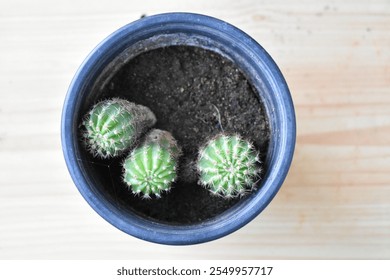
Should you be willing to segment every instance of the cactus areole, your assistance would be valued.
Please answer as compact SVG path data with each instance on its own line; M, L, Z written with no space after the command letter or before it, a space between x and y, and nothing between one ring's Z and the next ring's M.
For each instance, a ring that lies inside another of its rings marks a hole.
M137 238L161 244L182 245L201 243L221 238L237 230L252 220L266 208L281 187L291 164L295 143L295 120L294 109L288 87L278 67L268 54L254 39L235 27L223 21L207 16L188 13L168 13L143 18L127 25L115 32L97 46L85 60L73 78L64 103L61 128L62 146L67 167L75 184L83 197L96 212L117 228ZM183 52L184 56L171 55L172 61L157 55L140 73L140 66L138 58L142 56L153 57L152 52L160 50L159 54L168 53L183 47L199 48L204 51ZM139 125L133 115L140 113L134 105L129 106L113 97L120 97L146 106L155 113L157 120L142 110L140 116L147 116ZM197 180L186 185L180 178L183 166L193 162ZM146 137L153 127L171 132L178 143L163 140L169 138L168 134L156 131ZM207 60L192 59L208 52L214 52L214 56ZM217 67L210 67L210 62L215 61L219 54L225 61ZM268 138L264 150L259 144L262 134ZM224 131L233 133L213 138L207 143L208 138ZM259 175L258 151L263 169ZM160 68L171 61L172 69ZM184 157L189 151L192 156L187 163ZM187 144L190 138L199 150ZM213 214L197 219L199 213ZM241 79L239 83L234 82L241 72ZM185 57L193 62L187 63L180 58ZM124 64L131 66L124 72ZM185 218L195 213L189 221ZM182 159L178 156L182 148ZM229 129L234 124L237 129ZM163 63L156 62L160 57ZM165 88L163 93L156 91ZM254 189L246 195L240 195ZM219 76L213 80L213 75ZM165 76L170 79L160 79Z

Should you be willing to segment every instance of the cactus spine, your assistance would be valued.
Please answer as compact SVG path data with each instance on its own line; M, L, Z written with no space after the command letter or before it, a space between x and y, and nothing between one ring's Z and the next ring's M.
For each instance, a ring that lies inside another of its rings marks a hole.
M133 145L139 136L156 123L156 117L150 109L144 106L135 104L123 99L113 98L113 99L102 101L96 104L86 115L82 123L84 129L82 135L87 149L95 156L103 158L108 158L117 156L128 150Z
M260 168L258 167L259 157L252 144L237 135L230 135L220 134L211 140L200 150L197 164L197 168L200 175L200 184L210 189L213 194L229 198L244 194L248 187L252 187L253 183L260 173Z
M155 129L146 135L144 141L139 147L132 151L128 157L125 160L123 165L124 169L124 181L129 187L133 193L142 195L145 198L149 198L153 195L158 198L160 197L162 192L170 189L172 182L176 181L177 173L177 160L181 152L181 150L176 141L169 132Z

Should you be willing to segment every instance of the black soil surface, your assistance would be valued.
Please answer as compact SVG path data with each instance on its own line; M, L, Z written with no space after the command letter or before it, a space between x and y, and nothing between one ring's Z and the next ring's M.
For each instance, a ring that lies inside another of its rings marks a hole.
M223 131L241 134L245 138L253 142L263 158L267 152L270 131L266 114L257 94L248 82L244 75L232 62L213 52L199 48L184 46L172 46L149 51L136 57L123 66L101 92L97 93L99 100L112 97L121 97L133 102L148 106L155 114L158 121L155 128L163 129L171 132L183 149L183 156L180 164L178 181L174 183L172 190L158 199L143 199L130 193L122 181L122 169L121 164L124 158L103 161L94 159L87 155L88 160L95 161L89 167L96 171L99 180L104 182L105 191L110 198L115 200L118 207L164 222L178 224L190 224L204 221L221 213L238 202L239 198L228 200L214 196L197 184L196 174L190 165L196 158L199 147L211 137Z

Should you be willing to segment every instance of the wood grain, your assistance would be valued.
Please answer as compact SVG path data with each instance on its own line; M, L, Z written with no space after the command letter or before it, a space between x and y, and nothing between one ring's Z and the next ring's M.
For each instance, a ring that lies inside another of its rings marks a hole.
M65 1L57 2L38 0L34 1L0 1L0 259L145 259L149 258L160 259L280 259L390 259L390 1L368 1L169 1ZM189 11L211 15L230 22L254 37L276 60L287 80L295 103L298 128L297 146L293 164L283 187L269 207L252 222L240 230L218 241L189 247L173 247L152 244L138 240L119 231L107 223L90 208L78 193L68 173L62 156L60 140L60 121L62 106L67 88L76 70L90 50L113 31L145 14L149 15L169 11Z

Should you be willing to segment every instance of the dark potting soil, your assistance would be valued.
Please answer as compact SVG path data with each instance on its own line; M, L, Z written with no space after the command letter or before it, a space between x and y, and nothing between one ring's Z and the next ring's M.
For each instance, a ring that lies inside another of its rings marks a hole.
M160 199L144 199L131 193L122 181L122 163L125 156L118 159L105 160L91 166L105 183L107 195L114 199L119 207L130 210L162 222L178 224L189 224L204 221L221 213L243 198L227 199L211 195L209 191L197 184L197 176L192 164L197 157L198 148L211 137L223 131L237 133L254 143L260 154L263 161L268 148L270 130L266 114L257 94L248 82L243 73L229 60L216 53L196 47L180 46L171 46L143 53L126 63L113 77L102 92L96 93L100 98L121 97L133 102L147 106L154 112L158 120L155 127L171 132L183 149L183 154L179 168L179 177L169 193L164 193ZM91 161L98 162L90 156L87 156Z

